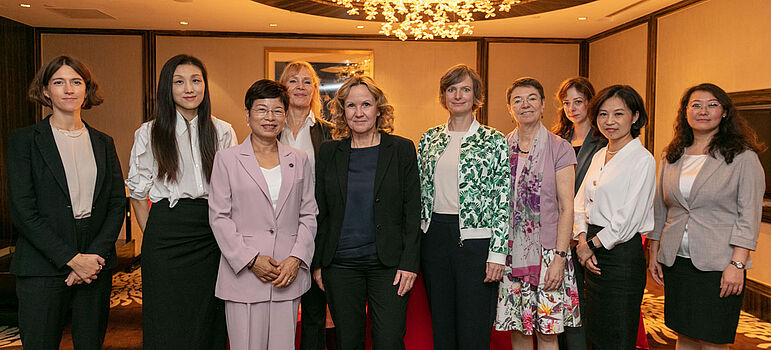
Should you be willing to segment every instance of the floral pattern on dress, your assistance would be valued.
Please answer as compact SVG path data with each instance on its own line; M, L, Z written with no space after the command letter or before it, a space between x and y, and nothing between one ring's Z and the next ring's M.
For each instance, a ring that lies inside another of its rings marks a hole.
M543 290L546 269L553 260L555 249L542 249L540 283L536 286L525 282L518 278L512 276L509 264L507 264L503 280L500 284L495 325L496 330L502 331L515 330L527 335L532 335L534 331L543 334L558 334L563 332L565 327L577 327L581 325L578 292L572 260L572 256L569 250L566 261L564 278L561 286L556 290L547 292Z

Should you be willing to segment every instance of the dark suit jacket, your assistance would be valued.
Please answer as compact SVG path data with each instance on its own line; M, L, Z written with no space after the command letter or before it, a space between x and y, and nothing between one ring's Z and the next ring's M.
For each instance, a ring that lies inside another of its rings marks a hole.
M376 233L375 241L380 262L387 266L398 266L398 269L417 273L419 265L420 237L420 191L415 147L412 141L398 136L381 133L381 139L374 185L374 213ZM316 252L313 262L313 268L328 266L335 255L346 208L347 190L351 138L323 143L317 159L316 184L316 197L319 209L318 222L318 232L316 238Z
M12 221L19 234L10 270L17 276L52 276L68 274L70 270L66 265L77 253L98 254L106 260L105 268L113 268L116 262L115 243L124 219L125 207L125 192L120 165L112 138L86 125L90 138L97 168L97 174L90 223L86 237L90 243L87 248L78 251L75 224L64 167L49 122L50 116L36 124L14 131L9 139L7 163L9 198Z
M577 193L581 185L591 163L594 154L607 145L607 140L602 137L598 137L594 136L594 130L590 130L585 139L576 157L577 159L577 163L575 171L575 180L574 195ZM572 133L570 139L572 139Z
M319 158L318 157L319 151L322 143L326 141L332 140L331 132L333 125L329 122L325 120L321 119L317 117L314 125L310 127L309 131L314 152L315 159Z

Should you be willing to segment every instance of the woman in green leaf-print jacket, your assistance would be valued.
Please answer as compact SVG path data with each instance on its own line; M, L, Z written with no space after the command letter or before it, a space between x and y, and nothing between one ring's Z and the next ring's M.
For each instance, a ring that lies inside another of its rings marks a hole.
M424 233L421 248L421 260L432 316L435 349L476 349L489 348L489 337L495 314L498 282L502 276L508 247L506 241L508 228L510 188L507 143L502 133L475 120L474 112L482 104L483 88L477 73L466 65L458 65L449 69L440 80L440 103L451 114L447 123L430 129L421 136L418 149L418 161L421 183L421 227Z

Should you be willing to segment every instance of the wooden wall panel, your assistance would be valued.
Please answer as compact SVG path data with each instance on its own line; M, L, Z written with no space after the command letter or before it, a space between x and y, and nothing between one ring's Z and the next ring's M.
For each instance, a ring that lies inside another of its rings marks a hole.
M35 114L34 105L27 101L26 94L28 85L34 76L34 33L33 28L0 16L0 47L4 48L0 52L0 102L0 148L0 248L10 245L14 237L8 206L6 169L7 153L6 155L8 137L11 131L17 128L33 124L35 120Z

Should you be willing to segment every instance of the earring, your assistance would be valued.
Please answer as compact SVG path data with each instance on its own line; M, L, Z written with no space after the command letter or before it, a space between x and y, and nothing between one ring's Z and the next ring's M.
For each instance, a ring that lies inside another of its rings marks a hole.
M722 117L724 120L726 117L725 113Z

